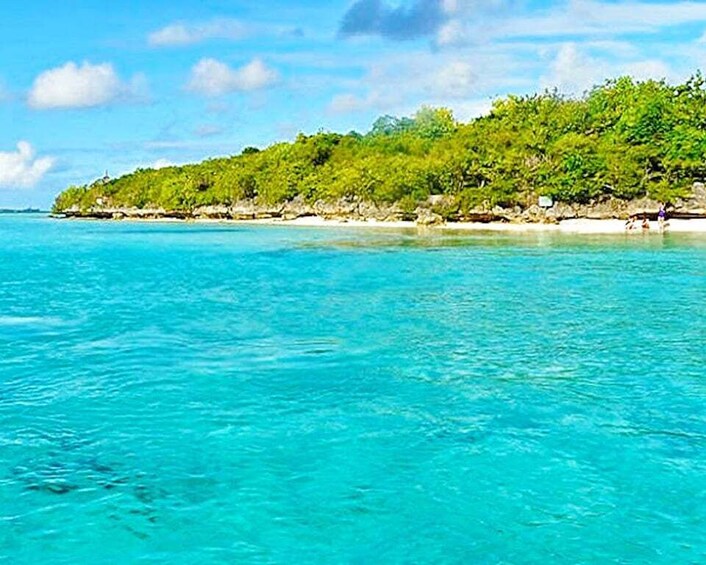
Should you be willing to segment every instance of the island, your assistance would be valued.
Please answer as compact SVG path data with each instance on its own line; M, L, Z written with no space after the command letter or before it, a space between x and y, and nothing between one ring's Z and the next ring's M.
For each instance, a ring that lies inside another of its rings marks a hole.
M30 207L24 208L19 209L15 208L0 208L0 214L37 214L46 213L47 211L37 208Z
M661 205L672 219L706 219L706 81L699 72L682 84L672 85L664 81L635 81L628 76L608 81L576 99L554 91L497 99L488 114L461 124L447 108L422 107L413 117L382 116L368 132L299 134L293 142L280 142L263 149L248 147L237 155L210 159L200 163L156 169L140 169L119 178L104 177L90 185L69 187L57 196L52 213L66 218L292 221L310 218L343 222L411 222L425 226L468 223L522 225L555 225L565 220L592 219L623 221L632 214L655 220Z

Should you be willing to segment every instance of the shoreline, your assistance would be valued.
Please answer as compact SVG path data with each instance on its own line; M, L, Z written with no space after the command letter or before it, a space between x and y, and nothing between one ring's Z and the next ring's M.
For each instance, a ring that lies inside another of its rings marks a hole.
M575 219L563 220L558 223L464 222L453 222L431 225L421 225L413 221L399 221L328 219L317 216L307 216L294 219L271 218L267 219L242 219L194 218L185 219L168 217L130 217L119 219L107 219L87 216L79 217L57 216L61 219L118 222L151 223L180 223L265 226L283 226L300 227L401 229L431 232L484 232L527 233L545 233L549 232L570 234L641 235L669 233L706 233L706 218L688 219L672 219L668 221L664 232L660 231L657 221L650 222L650 230L638 228L627 232L623 219Z

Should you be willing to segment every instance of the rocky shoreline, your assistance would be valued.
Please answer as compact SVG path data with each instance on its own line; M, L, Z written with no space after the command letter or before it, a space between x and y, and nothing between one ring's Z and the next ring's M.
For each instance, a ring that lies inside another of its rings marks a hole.
M422 226L459 223L557 224L566 220L623 220L632 215L646 216L651 220L656 220L661 203L647 198L629 201L613 198L587 204L554 203L551 207L544 208L537 205L525 207L477 207L465 213L460 213L452 209L453 202L443 196L433 196L413 211L405 211L398 204L376 203L351 199L343 199L333 202L318 201L312 204L305 202L299 198L278 205L265 205L252 200L239 202L230 206L220 205L195 207L191 210L169 210L162 208L130 208L110 205L102 202L88 209L71 208L61 211L56 215L67 218L86 218L112 220L227 220L238 221L273 220L292 221L305 218L317 218L337 221L412 222ZM690 198L667 204L668 217L675 219L706 219L706 184L696 183Z

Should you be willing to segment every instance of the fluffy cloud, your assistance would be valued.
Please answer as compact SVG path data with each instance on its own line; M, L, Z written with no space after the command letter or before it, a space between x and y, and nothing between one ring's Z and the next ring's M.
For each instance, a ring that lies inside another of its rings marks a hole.
M609 78L627 75L639 80L653 79L657 80L674 78L671 68L662 61L650 59L646 60L618 61L589 54L586 49L582 49L574 43L566 43L559 48L550 66L550 72L540 79L541 88L557 88L560 92L571 95L580 95Z
M102 106L128 99L136 94L139 87L140 77L134 78L131 84L124 83L120 78L110 63L94 64L84 62L80 66L73 62L69 62L62 66L48 70L42 73L36 78L28 96L28 103L30 107L40 110L67 108L86 108Z
M175 163L165 158L160 158L155 161L148 166L148 168L157 170L170 167L176 166Z
M511 62L495 55L490 57L478 54L474 57L472 65L468 59L454 56L441 56L433 54L423 55L424 54L393 60L386 64L377 64L366 79L375 94L372 99L391 101L395 99L390 95L385 96L385 91L394 92L397 98L407 97L419 99L427 103L445 105L457 100L465 99L478 93L479 88L485 87L493 80L491 66L503 64L505 69L511 69ZM476 72L476 65L484 70L482 76Z
M584 53L572 42L561 46L550 66L549 73L540 78L541 87L547 89L555 88L564 93L578 95L584 92L607 77L609 71L601 61L590 57Z
M25 141L20 141L17 145L16 151L0 152L0 187L8 187L12 188L25 187L31 187L37 184L44 176L55 165L55 159L51 157L47 157L35 158L35 153L31 145Z
M442 94L451 98L462 98L471 93L480 80L470 64L464 61L451 61L443 66L435 73L433 85L437 85L436 90L442 89Z
M232 40L240 40L246 38L249 30L246 25L237 20L229 19L217 19L206 22L192 24L180 23L174 23L151 33L148 37L148 43L153 46L161 47L166 46L179 46L193 44L213 39Z
M453 0L416 0L409 7L401 6L393 7L381 0L357 0L344 15L338 32L344 37L362 35L378 35L388 39L397 40L407 40L434 35L447 19L447 14L457 9L457 2Z
M240 68L234 69L222 62L211 58L205 58L198 62L192 69L190 78L187 86L188 90L209 96L217 96L232 92L244 92L260 90L271 86L277 83L279 79L279 75L276 70L270 68L260 59L254 59L249 63Z
M436 40L437 44L441 46L454 45L463 44L467 39L469 33L465 24L460 19L453 19L441 26L437 33Z
M460 121L467 122L475 118L489 114L493 106L493 101L489 98L482 98L471 100L458 102L453 105L454 116Z
M353 92L342 93L333 98L328 107L329 112L340 114L371 111L401 114L412 112L422 104L459 108L464 116L475 115L477 108L485 109L491 96L506 90L531 88L532 84L527 77L526 60L502 48L478 49L471 55L462 56L454 53L417 51L398 56L388 57L371 65L367 74L362 78Z
M659 80L673 80L674 78L672 69L662 61L656 60L645 60L628 63L624 65L622 74L626 74L638 80L646 80L650 79Z

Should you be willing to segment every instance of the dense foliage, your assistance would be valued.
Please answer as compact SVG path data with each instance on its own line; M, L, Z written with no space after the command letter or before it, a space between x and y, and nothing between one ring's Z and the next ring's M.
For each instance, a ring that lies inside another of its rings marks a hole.
M636 82L628 77L610 81L575 100L553 92L498 100L489 115L465 124L457 123L448 109L423 108L412 118L379 117L369 133L299 135L294 143L279 143L262 150L247 148L238 156L208 160L199 164L153 170L144 168L110 182L66 189L56 200L55 212L77 206L84 210L101 201L104 205L145 208L162 207L168 210L189 210L202 205L229 204L249 198L268 205L300 197L308 201L353 197L378 202L397 202L410 210L433 194L446 194L462 211L480 204L527 205L543 194L564 202L586 202L611 195L627 199L647 196L668 202L688 191L693 182L706 178L706 81L698 74L679 87L656 81Z

